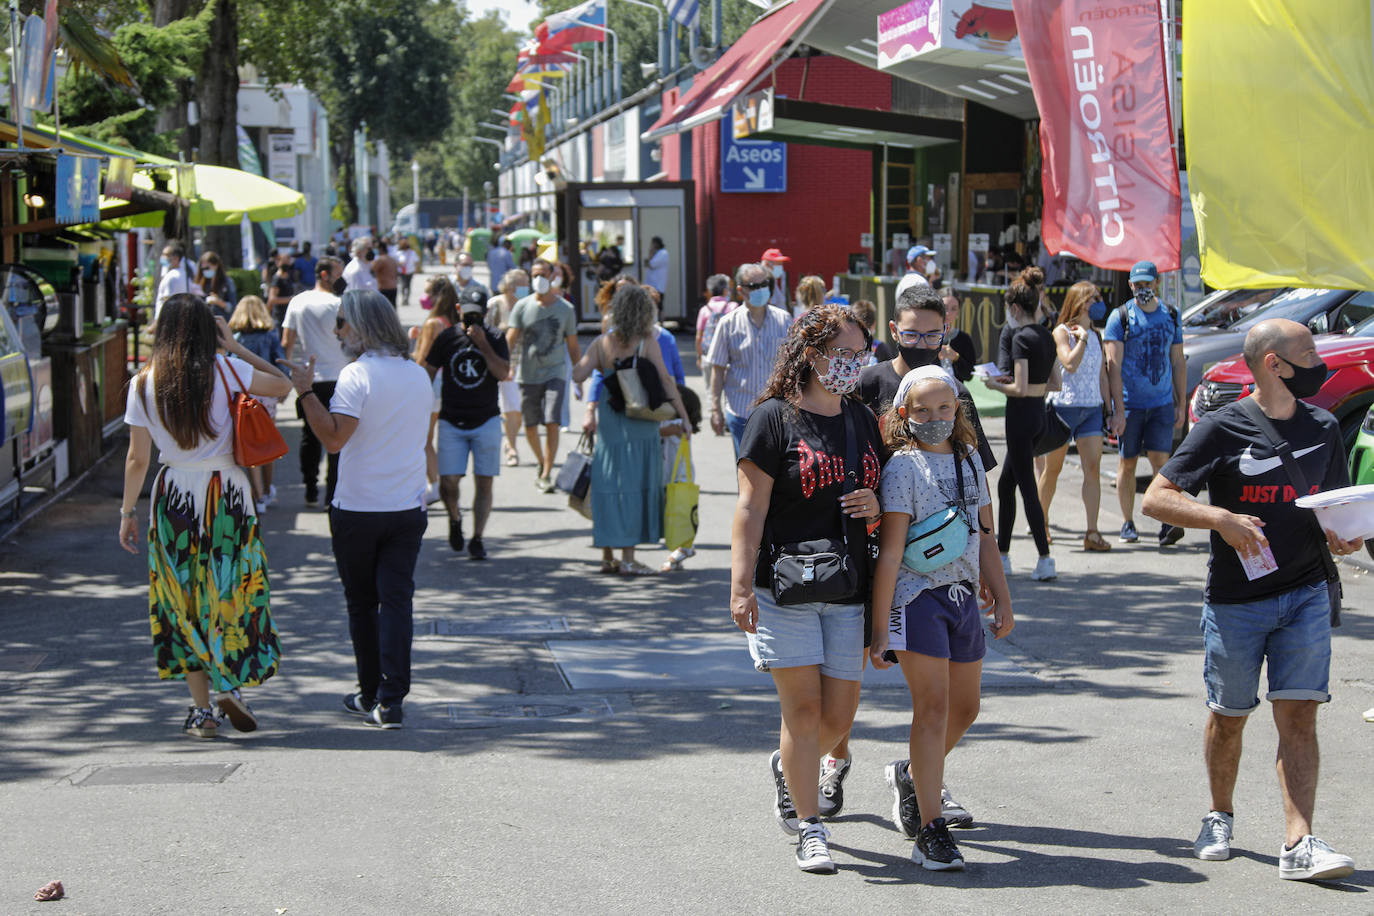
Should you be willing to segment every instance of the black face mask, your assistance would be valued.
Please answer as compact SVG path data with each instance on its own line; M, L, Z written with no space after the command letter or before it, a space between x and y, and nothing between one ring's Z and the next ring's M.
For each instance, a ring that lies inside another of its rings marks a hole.
M899 344L898 349L903 360L909 368L917 368L938 363L940 350L927 348L919 345L907 346Z
M334 279L332 286L334 294L340 296L347 290L347 281L341 277Z
M1318 393L1327 378L1328 370L1327 366L1323 361L1312 367L1303 367L1295 365L1282 357L1276 357L1291 368L1294 373L1292 377L1280 378L1285 386L1295 398L1302 399L1311 397Z

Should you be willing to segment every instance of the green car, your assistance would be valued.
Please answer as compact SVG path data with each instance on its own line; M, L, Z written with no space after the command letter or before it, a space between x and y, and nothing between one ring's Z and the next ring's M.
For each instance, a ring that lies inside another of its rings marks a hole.
M1353 486L1374 483L1374 407L1364 417L1350 451L1350 474Z

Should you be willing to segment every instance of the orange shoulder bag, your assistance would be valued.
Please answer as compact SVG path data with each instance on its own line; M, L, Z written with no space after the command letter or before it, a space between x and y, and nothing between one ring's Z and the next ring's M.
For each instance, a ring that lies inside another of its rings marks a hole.
M230 396L230 412L233 425L233 448L235 463L244 467L255 467L267 464L286 455L288 448L272 418L262 404L247 391L232 364L227 364L239 385L240 390ZM216 358L216 367L228 393L228 387L220 360Z

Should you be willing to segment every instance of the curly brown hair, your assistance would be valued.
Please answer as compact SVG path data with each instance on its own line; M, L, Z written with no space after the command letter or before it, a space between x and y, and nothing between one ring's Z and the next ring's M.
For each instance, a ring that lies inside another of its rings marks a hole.
M919 447L917 439L910 431L906 420L897 413L900 405L893 403L882 417L880 425L885 446L893 454L903 449ZM956 407L953 431L950 438L955 445L955 452L959 459L977 448L977 434L965 405L956 392L955 401ZM906 405L909 411L914 402L917 386L913 385L908 393Z
M845 330L845 324L852 324L862 332L867 349L873 340L868 329L849 306L834 304L823 304L807 311L790 326L786 337L779 350L774 369L756 404L760 404L772 398L778 398L795 404L811 377L811 365L804 353L808 347L824 352L829 343Z

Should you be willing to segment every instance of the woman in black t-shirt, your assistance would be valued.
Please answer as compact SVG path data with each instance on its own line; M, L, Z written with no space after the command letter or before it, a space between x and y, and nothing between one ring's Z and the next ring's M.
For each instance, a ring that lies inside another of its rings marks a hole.
M998 483L998 540L1004 572L1010 573L1009 549L1016 513L1015 496L1019 490L1039 557L1031 578L1040 581L1056 578L1054 562L1050 555L1045 516L1039 500L1034 465L1034 443L1045 430L1045 395L1049 389L1058 387L1057 351L1053 335L1038 322L1039 294L1035 286L1018 279L1013 281L1005 295L1007 328L1002 332L1007 348L999 354L1001 377L987 380L987 386L1006 394L1005 430L1007 449Z
M731 617L748 636L756 668L772 673L782 706L782 742L770 761L776 789L776 817L786 831L801 833L796 862L806 871L831 871L834 867L818 813L818 759L849 731L857 706L867 625L864 606L872 589L866 520L876 521L881 515L876 490L885 453L875 416L852 396L871 339L850 308L824 304L805 313L789 330L768 385L743 434L738 465L739 497L732 530ZM858 575L854 594L836 601L778 605L773 593L773 564L780 546L826 539L844 542L845 560Z

